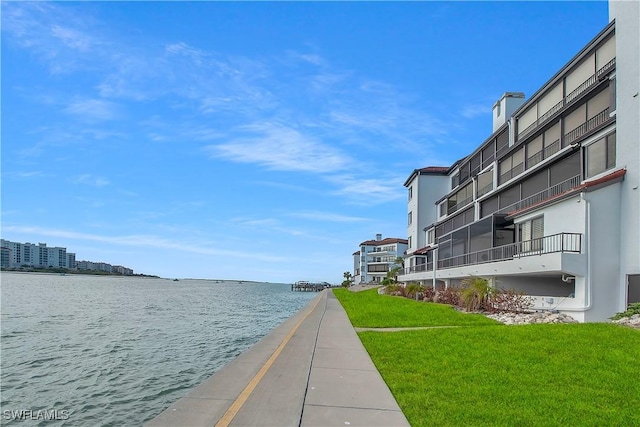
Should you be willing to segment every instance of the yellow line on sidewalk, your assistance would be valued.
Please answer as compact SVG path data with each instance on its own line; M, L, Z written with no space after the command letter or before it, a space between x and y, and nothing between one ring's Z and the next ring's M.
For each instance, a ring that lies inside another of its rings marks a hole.
M235 401L232 404L222 417L215 425L215 427L228 427L231 422L272 365L303 322L314 310L322 298L318 298L309 311L301 318L262 367L251 380Z

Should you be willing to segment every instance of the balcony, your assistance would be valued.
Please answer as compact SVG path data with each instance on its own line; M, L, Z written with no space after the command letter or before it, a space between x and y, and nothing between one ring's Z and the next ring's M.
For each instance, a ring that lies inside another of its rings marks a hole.
M387 264L374 264L370 263L368 264L367 265L367 272L370 273L387 273L389 270L389 265Z
M497 213L500 214L506 214L522 210L562 194L581 185L581 175L577 175L575 176L548 188L542 191L517 202L500 209Z
M565 134L565 145L571 144L571 143L587 133L592 130L597 128L611 120L611 118L609 115L609 108L607 108L569 132Z
M582 233L560 233L552 235L514 243L457 256L437 260L436 279L463 278L472 275L486 276L507 275L514 275L532 273L566 272L571 274L584 275L585 261L582 251ZM433 262L405 268L399 278L400 281L429 280L433 279Z
M566 106L570 104L577 99L583 94L603 80L607 78L610 72L615 68L616 62L616 58L614 58L598 70L581 84L548 110L542 114L531 124L518 132L517 141L521 141L535 130L546 123L550 118L554 116ZM510 149L510 145L501 148L496 155L499 158ZM566 141L565 144L571 143Z
M465 207L470 204L473 200L473 196L469 196L469 197L450 205L448 208L448 213L449 215Z
M577 233L561 233L553 235L514 243L454 257L438 260L438 268L442 269L470 265L508 260L530 256L562 252L577 253L581 253L581 234Z
M520 163L514 166L510 169L506 171L499 176L499 185L500 185L523 172L525 170L524 167L524 162L520 162Z

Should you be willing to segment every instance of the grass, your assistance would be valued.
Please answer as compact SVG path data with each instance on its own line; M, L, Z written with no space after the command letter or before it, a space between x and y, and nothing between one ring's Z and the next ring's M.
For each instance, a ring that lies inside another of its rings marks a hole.
M412 426L640 426L640 331L612 324L568 324L552 325L492 326L479 322L468 327L383 333L377 332L360 332L359 336ZM375 327L378 323L375 314L386 311L387 305L392 313L398 314L401 299L365 293L352 293L340 290L335 292L351 318L358 319L363 327ZM425 306L426 310L412 307L397 322L383 322L387 326L417 326L428 321L424 317L430 312L441 315L437 305L406 300L408 306ZM452 316L454 322L460 320L460 316ZM407 318L417 316L413 322Z
M334 293L345 309L353 326L358 327L409 327L432 326L466 326L495 325L499 323L482 315L459 312L449 305L417 302L403 297L396 297L378 294L376 289L359 292L352 292L345 289L335 289Z

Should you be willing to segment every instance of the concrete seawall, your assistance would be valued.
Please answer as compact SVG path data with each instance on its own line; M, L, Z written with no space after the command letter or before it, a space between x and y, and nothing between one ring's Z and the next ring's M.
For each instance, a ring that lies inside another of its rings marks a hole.
M250 348L145 425L149 427L166 426L365 426L409 426L407 421L364 348L343 309L331 290L325 290L299 311Z

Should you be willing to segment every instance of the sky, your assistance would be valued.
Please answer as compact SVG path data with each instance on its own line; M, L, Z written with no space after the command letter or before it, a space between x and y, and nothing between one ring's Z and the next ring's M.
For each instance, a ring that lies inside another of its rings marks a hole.
M532 95L608 24L608 5L606 1L557 2L340 2L2 2L1 13L1 167L1 238L64 247L78 259L124 265L139 273L171 278L206 278L290 283L301 279L339 284L345 271L353 271L353 252L379 232L384 237L407 238L407 191L403 184L415 168L450 165L471 152L492 134L491 107L506 90Z

